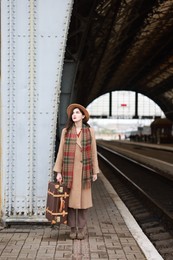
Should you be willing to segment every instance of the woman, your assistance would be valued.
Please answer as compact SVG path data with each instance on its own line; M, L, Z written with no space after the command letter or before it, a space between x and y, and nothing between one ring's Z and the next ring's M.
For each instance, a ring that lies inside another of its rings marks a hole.
M66 127L62 131L58 154L54 168L54 170L57 174L57 181L59 182L63 181L67 186L70 190L69 202L68 219L68 224L71 228L70 237L72 239L85 239L85 228L87 219L87 209L93 206L92 205L91 182L97 180L97 174L99 173L99 169L97 157L96 142L94 134L94 130L91 128L87 122L89 119L89 113L82 105L78 104L72 104L68 106L67 111L68 119Z

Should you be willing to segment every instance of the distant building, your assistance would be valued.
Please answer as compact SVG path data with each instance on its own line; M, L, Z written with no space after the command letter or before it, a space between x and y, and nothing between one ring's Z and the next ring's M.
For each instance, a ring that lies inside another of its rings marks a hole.
M173 141L172 128L173 130L173 122L166 118L155 119L151 124L151 134L154 139L154 143L155 142L159 144L160 143L172 143Z

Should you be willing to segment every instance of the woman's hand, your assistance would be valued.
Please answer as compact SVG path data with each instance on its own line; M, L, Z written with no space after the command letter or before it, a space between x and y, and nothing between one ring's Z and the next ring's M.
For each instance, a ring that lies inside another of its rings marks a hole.
M94 174L92 177L93 182L97 180L97 174Z
M62 177L61 173L57 173L56 180L57 178L57 182L61 183L62 181Z

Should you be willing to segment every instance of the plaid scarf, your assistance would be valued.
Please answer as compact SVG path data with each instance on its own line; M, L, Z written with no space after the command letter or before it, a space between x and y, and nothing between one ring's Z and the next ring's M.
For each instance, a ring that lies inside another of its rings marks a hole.
M62 168L63 182L67 185L68 189L72 187L73 175L74 162L75 158L75 154L77 135L76 130L74 126L65 134L65 141L63 157L63 170ZM82 176L82 186L83 188L87 188L91 187L92 166L91 149L91 134L89 128L84 123L82 126L82 161L83 165Z

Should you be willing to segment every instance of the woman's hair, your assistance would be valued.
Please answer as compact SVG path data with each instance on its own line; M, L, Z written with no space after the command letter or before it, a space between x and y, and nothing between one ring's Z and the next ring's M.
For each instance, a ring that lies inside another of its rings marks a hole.
M66 127L67 132L71 129L74 123L72 119L72 116L73 110L68 119L65 127ZM84 124L89 127L91 126L86 122L85 123L83 118L83 124ZM77 107L75 108L78 108L83 115L84 115L83 111L79 108Z

